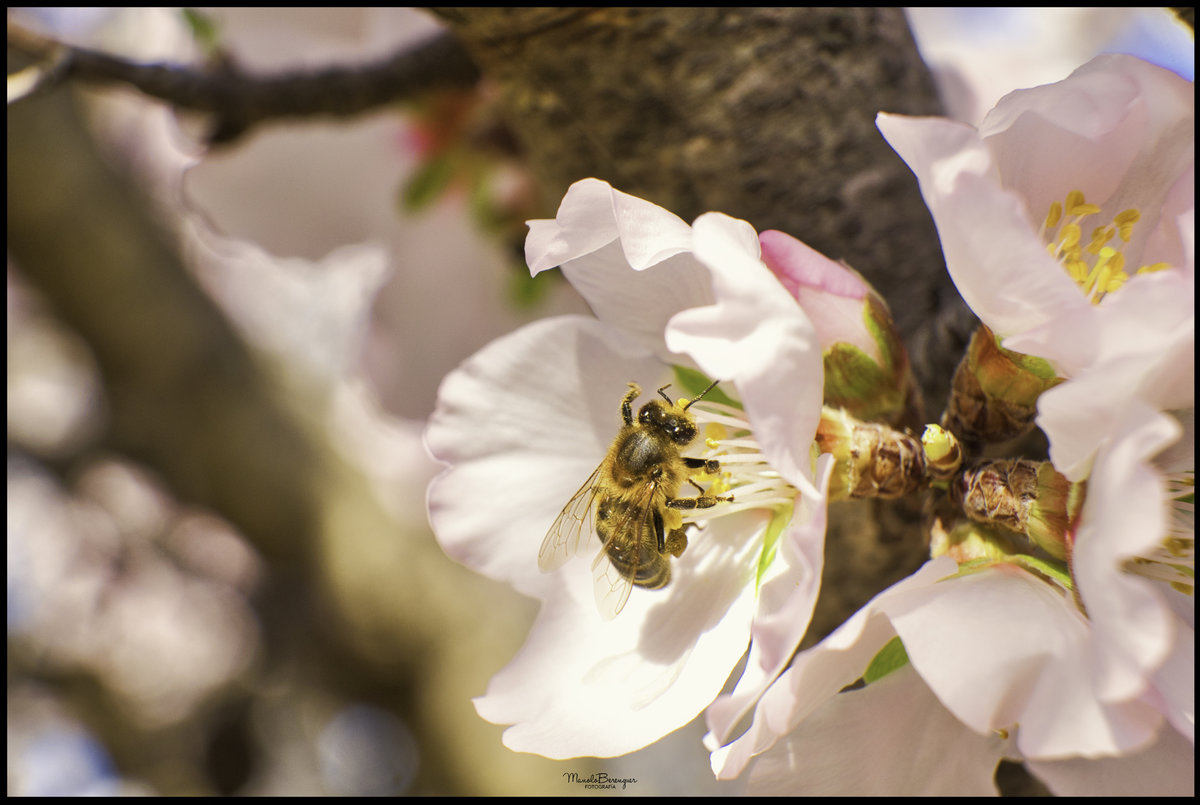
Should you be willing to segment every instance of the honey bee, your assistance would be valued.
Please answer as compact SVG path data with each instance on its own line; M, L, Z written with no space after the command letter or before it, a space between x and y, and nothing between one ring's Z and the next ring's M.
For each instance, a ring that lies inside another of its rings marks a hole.
M674 402L664 393L669 384L657 389L666 404L654 398L640 408L635 422L631 406L642 390L632 382L620 406L623 423L605 458L559 514L541 544L538 560L542 572L553 571L590 544L593 528L601 546L592 566L596 604L605 620L615 617L624 607L634 584L650 589L663 588L671 579L669 556L680 557L689 543L681 512L711 507L734 498L710 495L690 477L692 470L712 474L720 471L719 461L682 456L680 451L693 441L697 434L695 419L686 409L716 386L715 381L690 402ZM678 497L685 480L701 493L693 497Z

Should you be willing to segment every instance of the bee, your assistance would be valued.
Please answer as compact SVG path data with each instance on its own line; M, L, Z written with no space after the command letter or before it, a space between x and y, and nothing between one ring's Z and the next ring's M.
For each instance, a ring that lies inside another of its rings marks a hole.
M692 401L673 403L665 393L670 384L657 389L665 403L653 398L639 409L635 422L632 405L642 389L632 382L620 406L623 424L602 462L564 507L545 536L537 560L543 573L556 569L591 543L593 529L601 545L592 565L595 598L604 619L614 618L624 607L633 585L655 590L666 586L672 577L669 556L679 557L689 544L681 512L711 507L734 498L710 495L690 477L693 470L713 474L720 471L719 461L681 456L682 452L698 435L695 420L687 409L717 385L715 381ZM678 496L686 481L701 493L690 498Z

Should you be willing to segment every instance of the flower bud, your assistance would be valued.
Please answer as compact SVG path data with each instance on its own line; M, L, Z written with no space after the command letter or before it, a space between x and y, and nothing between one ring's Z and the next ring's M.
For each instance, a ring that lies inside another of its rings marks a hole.
M830 496L832 500L851 498L894 498L920 490L927 484L924 454L920 442L915 437L880 424L862 422L843 410L824 406L815 441L820 451L834 454L835 463L830 483Z
M999 345L995 336L985 325L980 325L973 335L966 352L954 375L951 394L940 424L966 442L983 444L1003 442L1023 435L1033 429L1037 400L1042 392L1061 382L1049 364L1042 359L1007 350Z
M759 235L763 261L804 309L816 329L824 357L824 400L828 405L844 409L862 420L917 424L922 404L906 351L884 300L860 274L844 263L833 261L784 232L768 230Z
M964 458L962 446L954 434L935 424L928 424L921 438L927 470L931 478L937 480L947 480L960 470Z
M1003 527L1026 536L1029 540L1053 557L1064 561L1069 555L1075 525L1083 500L1085 488L1083 484L1070 482L1047 462L1010 459L996 459L982 462L963 472L952 486L952 494L968 517L975 521Z

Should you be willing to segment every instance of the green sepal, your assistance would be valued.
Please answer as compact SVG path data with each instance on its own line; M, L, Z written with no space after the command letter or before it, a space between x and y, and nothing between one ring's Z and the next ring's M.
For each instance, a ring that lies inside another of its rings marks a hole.
M871 684L883 678L908 664L909 660L906 650L900 638L896 636L891 639L874 657L863 675L863 681L867 684Z
M789 503L773 510L772 518L764 534L764 540L756 575L756 592L760 588L762 580L776 555L780 537L790 522L794 511L794 505Z
M713 382L704 373L692 368L674 365L673 368L676 385L680 387L688 399L693 399L707 388ZM719 384L705 395L704 400L723 404L743 411L742 404L727 395Z

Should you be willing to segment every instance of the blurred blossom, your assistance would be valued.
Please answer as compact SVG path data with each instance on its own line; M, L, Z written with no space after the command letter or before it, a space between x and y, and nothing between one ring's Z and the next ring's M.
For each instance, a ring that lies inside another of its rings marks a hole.
M131 793L125 790L104 747L82 728L76 725L52 725L18 737L16 757L10 757L9 768L10 793L21 796L44 797L112 796Z
M44 312L39 299L10 267L7 273L7 434L11 441L39 456L70 455L97 433L103 418L103 393L90 351L85 343Z
M1127 53L1174 71L1190 81L1194 75L1194 38L1187 26L1177 20L1170 10L1163 8L937 8L906 8L911 30L923 57L935 76L947 116L976 126L1001 97L1012 90L1056 82L1101 53Z
M136 476L127 474L113 485L103 466L93 468L89 485L96 500L69 496L30 465L10 460L8 473L9 599L19 617L10 616L10 646L25 647L51 668L80 668L94 674L130 707L133 715L148 726L160 726L185 717L213 690L237 677L254 656L258 628L242 595L220 582L189 576L163 557L156 541L166 520L158 490L132 489ZM158 527L133 539L138 528L153 523Z
M420 761L416 740L407 726L394 715L374 707L359 704L347 707L338 712L317 737L318 760L324 785L331 793L341 796L394 796L406 794L413 783Z

